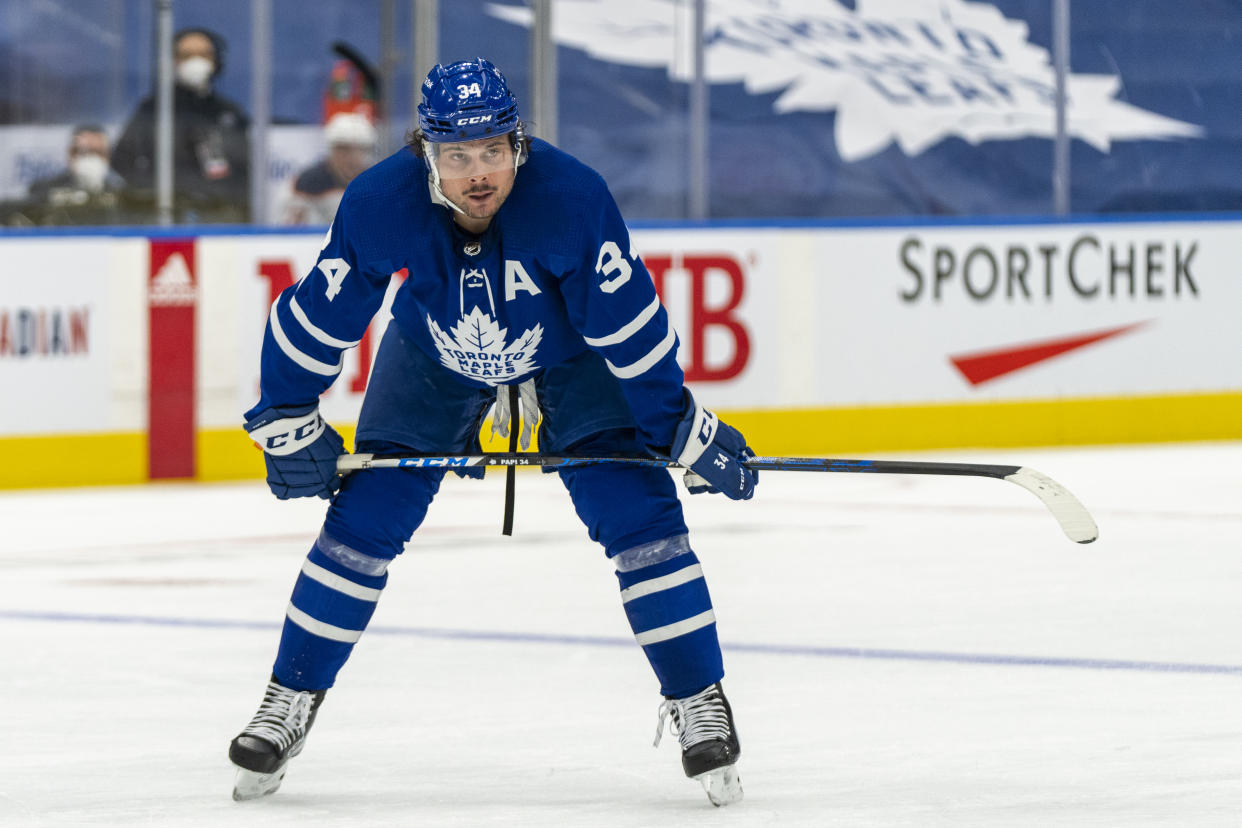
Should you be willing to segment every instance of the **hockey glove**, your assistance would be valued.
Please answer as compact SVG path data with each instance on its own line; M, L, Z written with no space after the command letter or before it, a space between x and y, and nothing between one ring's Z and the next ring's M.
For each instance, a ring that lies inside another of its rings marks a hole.
M704 492L722 492L731 499L744 500L752 497L759 474L744 465L744 461L755 456L740 432L719 420L716 415L698 405L688 390L684 390L683 414L676 430L671 452L672 459L688 469L684 479L685 487L693 494Z
M317 406L269 408L245 423L245 428L252 438L264 451L269 489L280 499L316 496L327 499L340 487L340 481L336 469L337 458L345 452L342 437L320 417Z

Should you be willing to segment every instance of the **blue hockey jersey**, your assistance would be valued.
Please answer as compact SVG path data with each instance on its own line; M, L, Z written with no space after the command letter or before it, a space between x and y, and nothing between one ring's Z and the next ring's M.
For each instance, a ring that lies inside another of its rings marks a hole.
M518 169L512 190L484 233L475 236L456 225L449 210L431 201L424 162L406 147L357 177L348 187L313 270L278 297L270 312L262 350L261 399L246 418L270 407L313 404L341 372L344 350L357 344L380 305L392 274L406 268L409 275L393 299L394 322L459 381L482 388L522 381L589 348L599 353L618 380L645 442L652 447L669 447L682 410L683 373L676 361L677 338L607 186L595 171L549 144L533 138L529 160Z

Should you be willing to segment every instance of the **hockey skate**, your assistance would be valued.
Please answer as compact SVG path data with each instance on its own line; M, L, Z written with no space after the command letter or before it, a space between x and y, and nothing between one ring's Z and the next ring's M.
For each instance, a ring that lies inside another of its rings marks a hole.
M279 684L273 676L268 684L263 701L248 726L230 743L229 758L238 769L232 799L239 801L255 799L275 792L283 781L288 761L300 753L326 691L296 691Z
M700 781L713 805L720 806L736 803L744 797L736 766L740 753L740 746L730 707L719 682L693 696L679 699L667 698L660 707L655 745L659 745L664 731L666 718L671 717L670 732L677 736L682 748L682 765L687 777Z

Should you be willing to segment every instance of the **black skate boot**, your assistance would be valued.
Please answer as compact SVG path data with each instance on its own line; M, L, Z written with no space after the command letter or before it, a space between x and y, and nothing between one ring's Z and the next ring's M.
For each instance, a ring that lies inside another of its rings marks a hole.
M655 746L659 745L664 731L665 717L672 715L670 731L677 736L682 747L682 763L686 776L701 781L712 805L721 806L741 801L743 793L735 765L741 752L730 706L719 682L694 695L679 699L667 698L660 707Z
M268 685L261 705L249 724L229 745L229 758L238 768L233 795L234 800L241 801L253 799L275 792L282 784L288 760L300 753L326 691L296 691L279 684L273 676Z

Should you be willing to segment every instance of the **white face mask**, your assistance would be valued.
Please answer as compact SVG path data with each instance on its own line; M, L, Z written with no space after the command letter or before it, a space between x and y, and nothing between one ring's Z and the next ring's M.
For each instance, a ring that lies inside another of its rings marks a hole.
M208 87L215 68L213 63L210 59L199 56L194 56L186 59L176 66L176 77L179 83L196 90L205 91Z
M86 190L97 193L103 190L109 171L109 162L99 155L91 153L77 156L73 158L70 164L71 171L78 185Z

